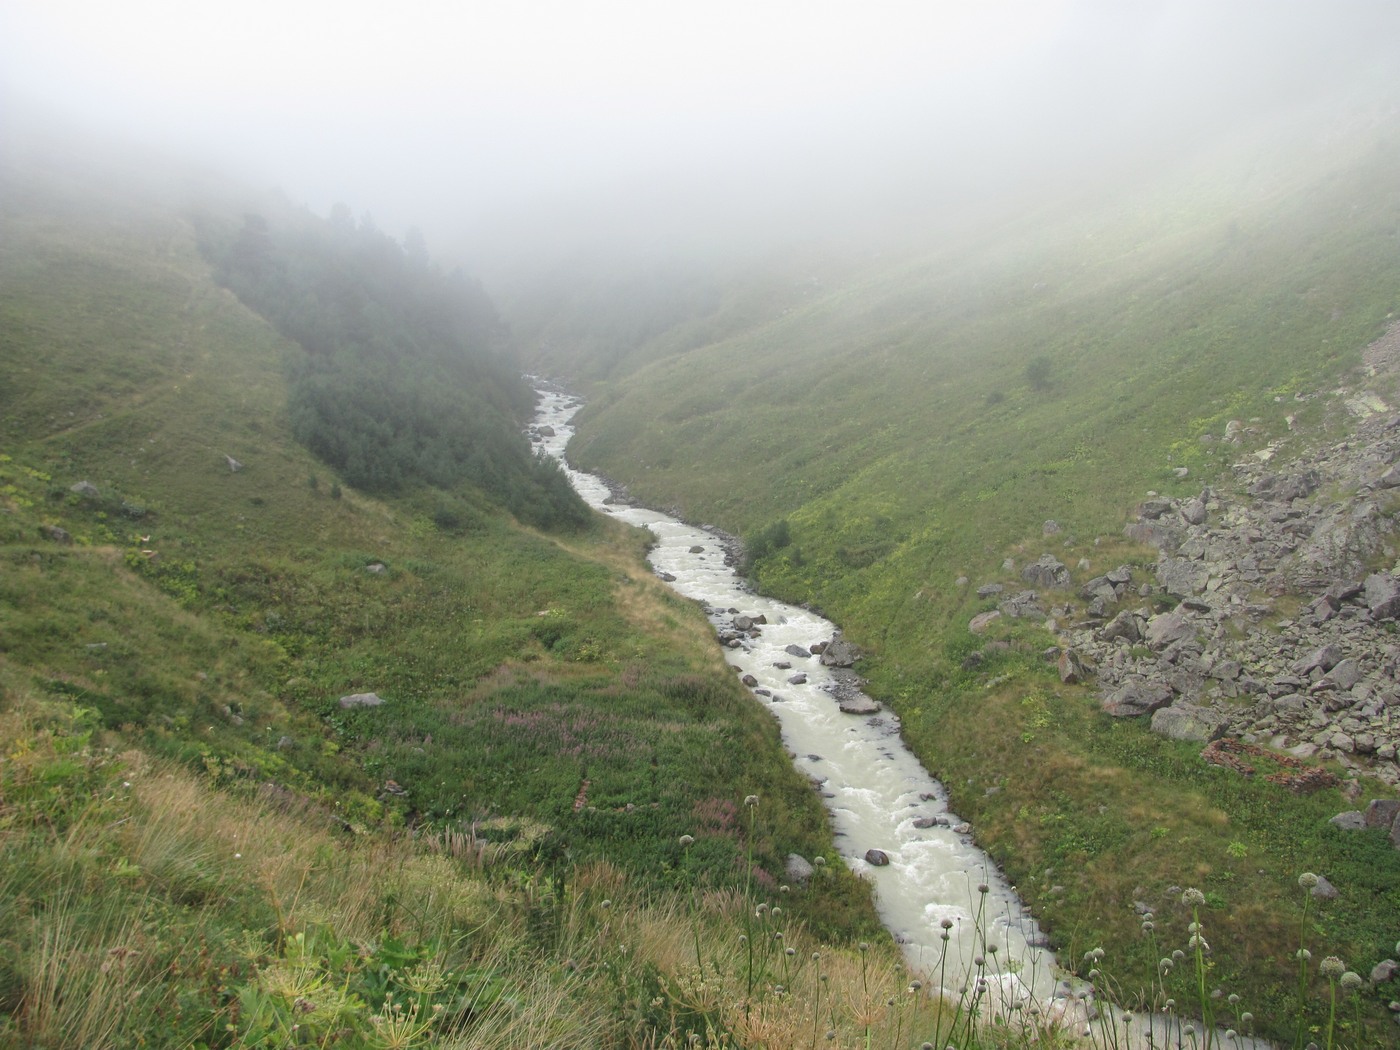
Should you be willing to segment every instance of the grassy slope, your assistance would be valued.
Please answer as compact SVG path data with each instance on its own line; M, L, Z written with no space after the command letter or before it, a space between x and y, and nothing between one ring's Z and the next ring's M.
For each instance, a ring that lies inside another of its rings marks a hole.
M335 885L340 847L408 872L426 863L413 896L479 895L513 924L564 904L560 890L583 865L603 864L640 899L666 887L772 881L788 850L816 856L831 847L817 799L785 759L775 725L732 679L698 610L664 590L642 563L643 536L605 524L573 537L526 531L477 493L461 492L476 518L455 536L432 527L432 497L376 502L341 487L289 437L281 365L285 347L269 326L212 283L187 224L169 204L172 189L13 152L0 206L0 707L8 714L0 767L0 884L7 962L0 979L0 1006L19 1026L0 1035L46 1045L94 1045L53 997L53 984L153 921L171 932L149 948L142 987L164 1006L121 1015L123 1044L161 1030L178 999L189 1029L216 1044L232 1040L213 1022L250 1023L256 1007L232 999L288 960L288 938L321 925L338 944L375 934L372 916L346 917ZM320 843L287 873L229 885L216 815L254 798L313 808L275 834ZM459 865L440 871L382 829L424 819L446 826L460 818L484 821L480 835L510 849L494 876L526 892L525 904ZM194 800L164 806L182 829L146 863L117 830L130 818L119 785L151 770L204 772ZM433 946L460 937L477 921L395 904L410 893L389 879L364 906L381 916L381 932ZM791 903L828 936L872 929L868 899L840 871ZM628 990L614 1004L595 989L589 1001L608 1001L610 1039L635 1030ZM376 710L341 712L337 697L372 689L389 700ZM762 795L761 820L746 826L737 800ZM198 988L179 978L197 959ZM82 480L97 486L96 497L71 491Z
M1126 510L1149 489L1191 494L1229 471L1201 436L1221 434L1228 419L1259 417L1261 443L1286 431L1286 412L1317 435L1325 398L1298 404L1292 395L1329 390L1400 307L1400 134L1370 122L1353 137L1335 136L1303 161L1283 147L1258 143L1172 174L1157 185L1060 220L1023 222L976 243L924 251L691 354L657 340L650 364L595 394L573 450L578 461L629 484L635 496L744 532L787 518L794 543L757 567L762 587L821 607L872 653L865 667L876 693L901 711L906 735L1050 925L1070 961L1098 942L1150 972L1156 949L1139 936L1135 899L1163 907L1171 884L1204 884L1234 954L1218 970L1260 1008L1276 1008L1290 977L1283 958L1298 932L1297 872L1316 867L1345 887L1324 924L1358 969L1392 952L1398 855L1341 837L1324 818L1352 804L1332 793L1309 801L1276 796L1207 771L1191 749L1097 717L1089 692L1063 691L1033 655L1052 640L1038 629L1011 629L1012 652L967 675L958 664L977 643L963 625L985 606L970 594L977 583L1002 579L1001 560L1030 561L1048 549L1070 564L1083 555L1096 570L1153 558L1118 541ZM1033 388L1025 365L1041 355L1049 362L1049 386ZM1045 542L1040 525L1053 517L1066 531Z

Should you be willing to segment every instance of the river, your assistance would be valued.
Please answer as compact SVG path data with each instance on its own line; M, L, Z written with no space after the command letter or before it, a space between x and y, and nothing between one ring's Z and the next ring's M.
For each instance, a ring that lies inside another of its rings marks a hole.
M1044 947L1038 926L988 857L975 845L967 825L947 807L947 793L904 745L894 712L854 715L839 710L834 673L816 658L793 656L788 646L808 648L837 634L835 624L805 609L754 594L727 563L722 537L657 511L611 500L611 489L601 478L569 468L563 453L574 431L569 422L582 403L568 394L542 388L536 418L537 445L561 462L575 488L590 506L621 521L649 530L657 540L649 555L651 567L677 591L703 605L717 631L730 628L737 613L767 622L724 654L737 673L751 676L754 695L780 722L783 739L799 770L819 785L843 861L870 884L878 914L902 948L911 967L927 974L939 964L945 920L950 921L948 984L973 972L979 956L1009 997L1047 1001L1057 988L1054 958ZM889 864L875 867L865 859L870 849L884 851Z

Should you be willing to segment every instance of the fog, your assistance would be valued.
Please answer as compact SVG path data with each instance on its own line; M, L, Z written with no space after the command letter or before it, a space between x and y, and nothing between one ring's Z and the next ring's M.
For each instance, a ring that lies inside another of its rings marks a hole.
M261 185L273 184L320 214L340 200L396 235L419 226L435 254L463 255L483 270L547 260L585 244L616 250L674 250L900 224L912 216L955 216L1062 187L1110 184L1295 107L1394 90L1400 5L1387 0L1132 3L1121 0L1032 0L827 3L777 0L680 5L618 0L480 2L249 0L230 5L175 0L0 0L0 117L74 124L191 157Z

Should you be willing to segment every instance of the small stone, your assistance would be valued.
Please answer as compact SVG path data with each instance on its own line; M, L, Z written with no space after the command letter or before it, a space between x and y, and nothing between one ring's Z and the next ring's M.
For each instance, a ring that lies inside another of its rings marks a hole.
M343 709L350 709L360 707L374 707L382 705L386 701L374 692L343 695L339 700L339 706Z

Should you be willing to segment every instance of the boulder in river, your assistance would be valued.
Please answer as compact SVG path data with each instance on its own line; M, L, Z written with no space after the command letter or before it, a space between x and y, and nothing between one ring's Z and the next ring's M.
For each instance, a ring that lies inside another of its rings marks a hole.
M851 667L862 655L858 646L841 638L835 638L827 644L825 649L821 654L820 661L824 666L841 667Z
M865 853L864 858L867 863L873 866L879 867L886 866L890 863L890 859L887 853L881 849L871 848Z
M881 708L878 702L863 694L843 697L839 702L838 706L840 711L847 714L862 715L873 714L879 712Z

